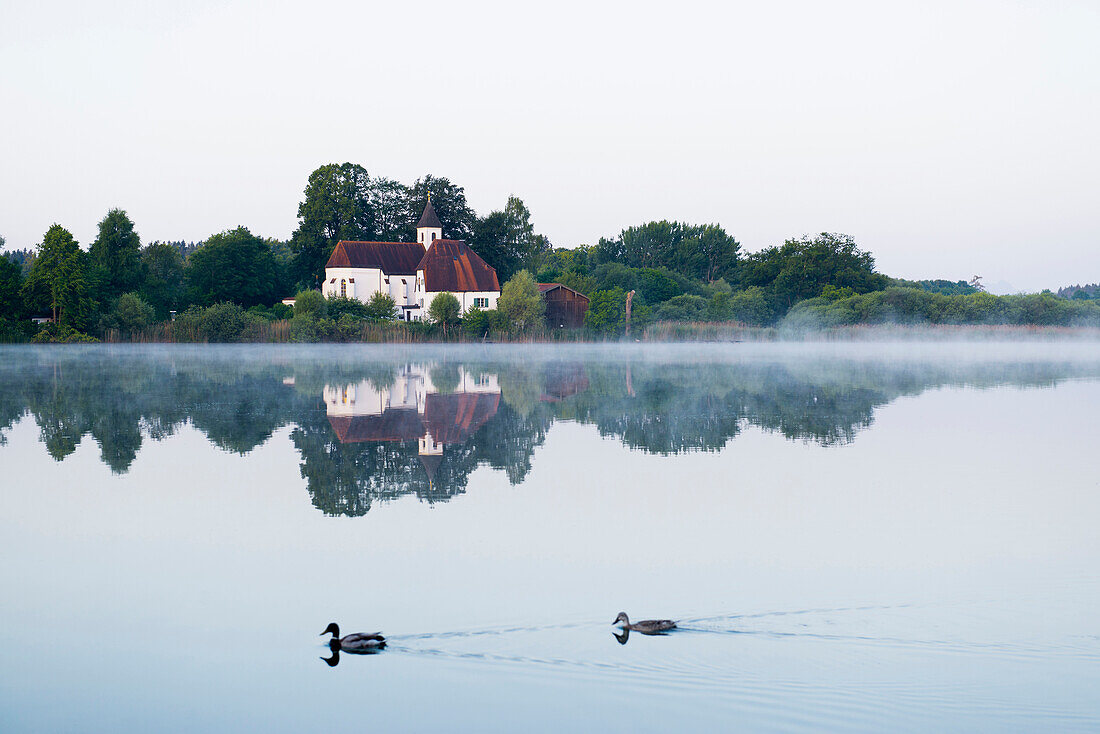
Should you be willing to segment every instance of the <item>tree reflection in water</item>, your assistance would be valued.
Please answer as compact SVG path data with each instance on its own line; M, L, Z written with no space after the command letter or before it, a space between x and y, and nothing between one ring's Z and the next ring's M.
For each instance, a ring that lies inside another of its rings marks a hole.
M0 361L0 447L12 427L29 413L50 456L61 462L88 436L98 443L101 459L115 474L127 472L145 440L164 440L189 423L220 449L244 455L266 442L280 427L292 426L291 439L301 458L300 470L313 504L327 515L363 516L373 503L412 494L426 502L443 502L465 491L470 474L481 465L503 471L513 485L527 477L533 453L557 419L594 425L602 436L619 440L632 449L659 454L720 450L748 424L795 439L831 445L848 443L873 422L875 409L901 397L948 385L1043 387L1065 379L1096 376L1100 368L1092 362L954 362L947 360L903 364L863 360L757 360L697 363L612 359L563 361L550 357L510 361L408 357L396 361L352 359L336 353L233 348L121 350L97 347L54 350L6 349Z

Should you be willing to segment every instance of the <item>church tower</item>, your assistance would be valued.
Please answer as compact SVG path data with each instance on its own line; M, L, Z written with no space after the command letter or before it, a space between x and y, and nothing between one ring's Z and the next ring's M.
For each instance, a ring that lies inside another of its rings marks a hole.
M425 247L425 249L429 248L434 240L438 239L442 239L442 229L440 221L433 207L429 196L428 201L421 217L416 226L417 238L417 242Z

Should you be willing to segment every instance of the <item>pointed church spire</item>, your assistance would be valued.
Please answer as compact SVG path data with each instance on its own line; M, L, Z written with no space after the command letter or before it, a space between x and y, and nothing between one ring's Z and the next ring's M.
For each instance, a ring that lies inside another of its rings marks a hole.
M430 195L422 215L416 226L418 228L441 228L442 226L434 208L431 202Z
M429 193L429 198L423 213L416 226L417 236L418 242L428 248L437 239L442 239L442 226L433 206L432 206Z

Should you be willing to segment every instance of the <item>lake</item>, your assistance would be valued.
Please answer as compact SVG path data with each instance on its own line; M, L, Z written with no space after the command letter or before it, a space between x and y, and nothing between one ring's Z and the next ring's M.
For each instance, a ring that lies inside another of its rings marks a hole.
M0 730L6 732L381 731L1097 731L1100 722L1100 344L1093 342L559 346L92 346L0 348L0 651ZM333 620L346 632L384 631L389 647L374 655L333 655L319 633ZM679 629L665 636L619 635L611 623L619 612L679 620Z

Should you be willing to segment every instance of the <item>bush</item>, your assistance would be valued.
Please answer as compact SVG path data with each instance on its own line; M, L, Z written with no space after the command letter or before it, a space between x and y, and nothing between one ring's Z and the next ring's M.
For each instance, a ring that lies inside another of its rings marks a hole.
M441 292L434 297L428 309L428 315L432 322L445 326L458 323L460 318L461 307L457 298L452 294L448 292Z
M93 337L75 330L64 324L49 323L44 325L31 340L32 343L93 343L99 341Z
M338 320L345 316L358 320L368 318L369 311L368 306L358 299L340 296L327 298L326 313L331 319Z
M263 319L255 314L247 312L237 304L229 303L219 303L204 309L197 306L192 306L178 316L171 324L171 334L175 341L197 341L230 343L253 340L259 334L259 326Z
M393 297L378 290L370 299L366 306L366 318L373 320L384 321L392 320L397 318L397 307L396 302Z
M326 300L320 291L314 290L300 291L295 297L294 312L294 317L303 317L322 318L327 315L327 304Z
M136 293L127 293L120 296L114 303L109 311L102 319L102 328L116 329L123 334L128 336L147 327L155 321L155 313L153 307L149 304Z
M543 327L546 304L535 280L527 270L521 270L505 283L497 303L497 311L506 317L511 326L520 332L533 328Z
M710 312L707 299L693 295L679 295L669 299L657 307L655 315L657 320L666 321L694 321L698 322L710 320Z

